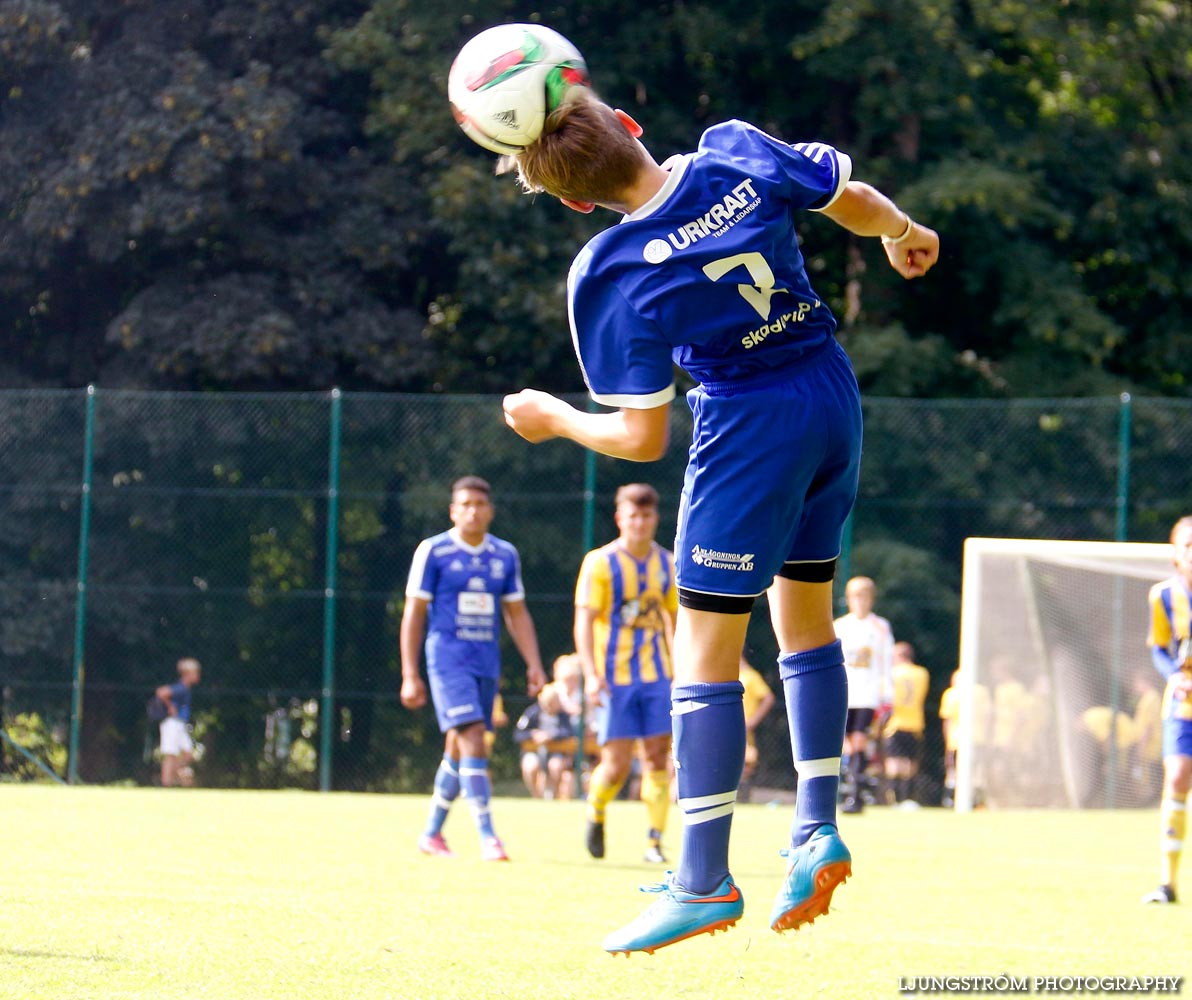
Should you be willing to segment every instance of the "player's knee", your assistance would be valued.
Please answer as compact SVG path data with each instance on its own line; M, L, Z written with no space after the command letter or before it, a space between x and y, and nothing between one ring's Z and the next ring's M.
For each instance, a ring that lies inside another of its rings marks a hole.
M485 727L483 723L478 721L456 729L456 738L461 754L473 757L487 757L487 750L484 737Z
M1187 795L1192 785L1192 757L1181 757L1175 758L1167 769L1167 783L1169 791L1181 795Z
M605 781L611 785L620 785L628 778L631 768L631 762L629 758L623 758L605 758L603 765Z
M670 749L671 737L669 735L662 737L652 737L643 741L642 754L643 762L649 770L663 770L667 768Z

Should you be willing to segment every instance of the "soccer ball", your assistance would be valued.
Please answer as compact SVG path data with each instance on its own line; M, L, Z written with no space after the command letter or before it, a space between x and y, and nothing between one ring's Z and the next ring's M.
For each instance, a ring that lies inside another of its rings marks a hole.
M570 87L589 84L586 64L578 49L558 32L538 24L504 24L482 31L463 46L453 63L448 78L448 94L456 120L466 135L485 148L500 154L516 154L540 136L547 116L558 107Z

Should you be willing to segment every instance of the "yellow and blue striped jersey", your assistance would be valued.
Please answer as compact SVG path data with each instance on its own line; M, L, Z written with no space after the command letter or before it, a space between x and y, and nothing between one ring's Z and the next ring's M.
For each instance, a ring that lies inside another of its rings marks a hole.
M1192 635L1192 599L1182 580L1177 576L1156 584L1151 588L1149 596L1150 612L1150 625L1147 646L1163 648L1174 657L1180 642ZM1177 671L1169 679L1163 698L1163 719L1173 718L1192 720L1192 700L1174 698L1175 679L1181 671ZM1181 670L1188 672L1189 668L1186 664Z
M590 552L585 556L577 582L575 604L593 611L594 660L611 687L670 679L673 674L666 636L667 616L673 616L679 606L672 553L656 543L641 563L615 541Z

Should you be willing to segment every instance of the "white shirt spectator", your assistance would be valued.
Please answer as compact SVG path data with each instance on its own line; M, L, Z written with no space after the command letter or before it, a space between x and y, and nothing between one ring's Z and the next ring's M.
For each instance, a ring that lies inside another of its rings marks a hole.
M874 709L890 701L892 694L892 671L894 639L889 621L873 613L860 618L849 612L834 622L835 631L842 644L848 683L848 707Z

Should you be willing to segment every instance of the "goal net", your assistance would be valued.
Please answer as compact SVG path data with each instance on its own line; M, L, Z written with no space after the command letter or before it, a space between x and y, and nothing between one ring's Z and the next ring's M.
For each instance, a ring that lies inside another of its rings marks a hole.
M956 809L1015 807L1110 808L1149 805L1158 801L1161 778L1158 693L1163 685L1146 646L1149 588L1173 573L1170 545L1158 544L968 538L964 550L959 671L955 679L958 704L955 774Z

